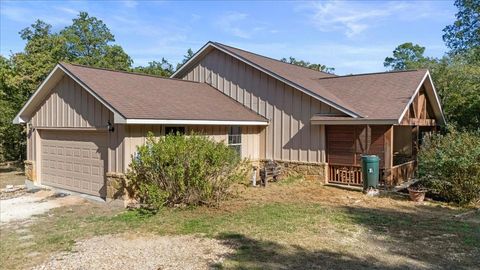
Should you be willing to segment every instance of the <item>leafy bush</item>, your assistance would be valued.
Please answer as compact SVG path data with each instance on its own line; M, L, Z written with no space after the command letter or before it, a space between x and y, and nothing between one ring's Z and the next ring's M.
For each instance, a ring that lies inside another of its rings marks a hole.
M445 135L437 134L427 137L424 144L420 150L418 158L418 171L420 179L426 187L430 188L439 195L448 201L464 204L480 199L480 134L477 132L460 132L452 129Z
M246 177L246 167L244 163L236 152L223 143L213 141L207 137L193 134L187 136L181 135L169 135L156 139L150 133L145 144L137 148L137 153L132 162L127 177L137 192L136 197L143 203L157 209L164 206L185 205L198 205L202 204L209 205L217 203L229 194L228 190L231 184Z

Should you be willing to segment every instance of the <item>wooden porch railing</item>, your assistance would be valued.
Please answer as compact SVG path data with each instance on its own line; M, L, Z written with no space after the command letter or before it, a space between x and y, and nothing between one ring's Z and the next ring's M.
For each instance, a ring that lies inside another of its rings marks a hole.
M345 165L333 164L329 164L329 176L328 181L329 183L349 185L359 186L363 185L361 166ZM389 169L380 168L380 175L379 184L381 185L394 186L413 178L416 170L416 161L410 161L405 163L397 165Z
M363 182L362 181L362 174L360 166L344 165L329 164L329 183L342 184L348 185L361 186Z
M400 184L413 178L414 178L416 170L416 162L414 159L413 161L405 162L405 163L394 166L390 169L386 171L384 176L386 183L390 186L395 186Z

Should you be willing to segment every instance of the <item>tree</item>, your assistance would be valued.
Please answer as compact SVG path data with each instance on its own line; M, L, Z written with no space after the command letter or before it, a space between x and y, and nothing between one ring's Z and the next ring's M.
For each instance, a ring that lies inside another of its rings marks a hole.
M480 0L456 0L455 5L458 9L455 22L451 25L447 26L443 29L444 33L443 38L446 44L451 50L451 54L461 54L472 49L477 52L473 55L475 61L480 61L480 55Z
M23 126L15 125L12 124L12 120L17 112L18 106L19 94L8 82L14 74L14 71L10 60L0 55L0 161L11 160L22 160L25 158L26 146L24 128Z
M62 61L68 58L67 49L65 45L65 39L61 36L51 32L51 26L42 21L38 20L33 24L19 32L21 38L27 42L22 52L14 54L11 58L12 65L14 69L14 76L11 76L7 83L12 87L18 90L25 101L33 92L36 88L46 77L53 68L57 62Z
M90 17L87 12L80 12L77 18L73 19L73 24L65 28L60 33L66 40L67 48L70 61L80 64L91 66L101 67L114 69L127 70L131 67L132 61L130 57L124 52L122 46L109 44L115 41L114 36L103 21L94 17Z
M177 64L176 70L177 70L182 66L189 60L190 60L191 57L193 57L194 53L191 48L189 48L186 55L184 55L184 59L181 62Z
M155 61L149 62L147 66L141 66L135 67L133 71L135 72L142 73L159 76L166 77L170 77L173 73L174 72L173 65L168 62L165 58L162 58L161 61Z
M283 58L279 60L282 62L283 62L296 65L299 66L308 68L314 70L329 73L333 74L335 68L326 66L321 64L313 64L309 62L302 60L297 60L293 57L289 57L287 60L287 58Z
M400 45L395 48L393 52L393 57L386 57L384 61L384 66L393 70L404 70L422 68L428 64L429 59L424 56L425 48L417 44L413 45L415 44L408 42Z
M444 111L448 121L454 124L460 129L473 130L480 130L480 65L470 64L473 52L471 51L465 55L447 56L438 61L438 62L432 70L431 68L433 81L441 99Z
M113 45L107 47L105 54L98 62L96 66L101 67L108 68L116 70L131 71L131 66L133 62L131 58L124 52L121 46L117 45Z
M64 61L120 70L130 70L132 60L119 45L111 45L115 38L103 22L94 17L89 17L87 13L81 12L77 18L73 20L73 24L59 33L53 33L51 25L39 20L19 33L21 37L26 43L23 51L12 55L9 60L2 56L0 62L0 160L22 160L25 156L25 130L23 126L12 124L12 120L16 114L27 100L58 62Z

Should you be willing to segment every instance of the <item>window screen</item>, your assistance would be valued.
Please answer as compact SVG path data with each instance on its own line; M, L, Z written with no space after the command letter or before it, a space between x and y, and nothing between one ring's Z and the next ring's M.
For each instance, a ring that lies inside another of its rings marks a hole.
M242 144L241 137L241 127L239 126L231 126L230 128L229 126L228 141L228 145L233 149L240 155L241 155L241 142Z
M168 126L166 127L165 128L165 134L168 135L184 135L185 133L185 127L178 126L180 127L172 126Z

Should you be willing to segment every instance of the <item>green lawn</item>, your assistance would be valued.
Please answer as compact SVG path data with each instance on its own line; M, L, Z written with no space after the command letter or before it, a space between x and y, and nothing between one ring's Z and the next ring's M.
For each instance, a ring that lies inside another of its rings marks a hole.
M99 235L127 232L160 234L195 234L218 239L235 248L236 252L218 268L278 268L282 266L299 269L315 267L357 269L378 267L384 269L445 267L443 268L475 268L480 263L480 217L478 213L458 219L454 215L468 210L431 203L417 205L399 197L368 198L356 191L348 191L300 180L285 184L274 184L266 189L240 188L237 196L216 208L199 207L190 209L165 209L155 215L140 211L129 211L103 204L90 203L55 209L42 217L28 228L33 236L32 245L26 245L19 239L22 235L21 225L14 229L2 227L0 258L5 269L21 268L37 264L54 252L71 249L76 240ZM33 251L42 253L26 260Z

